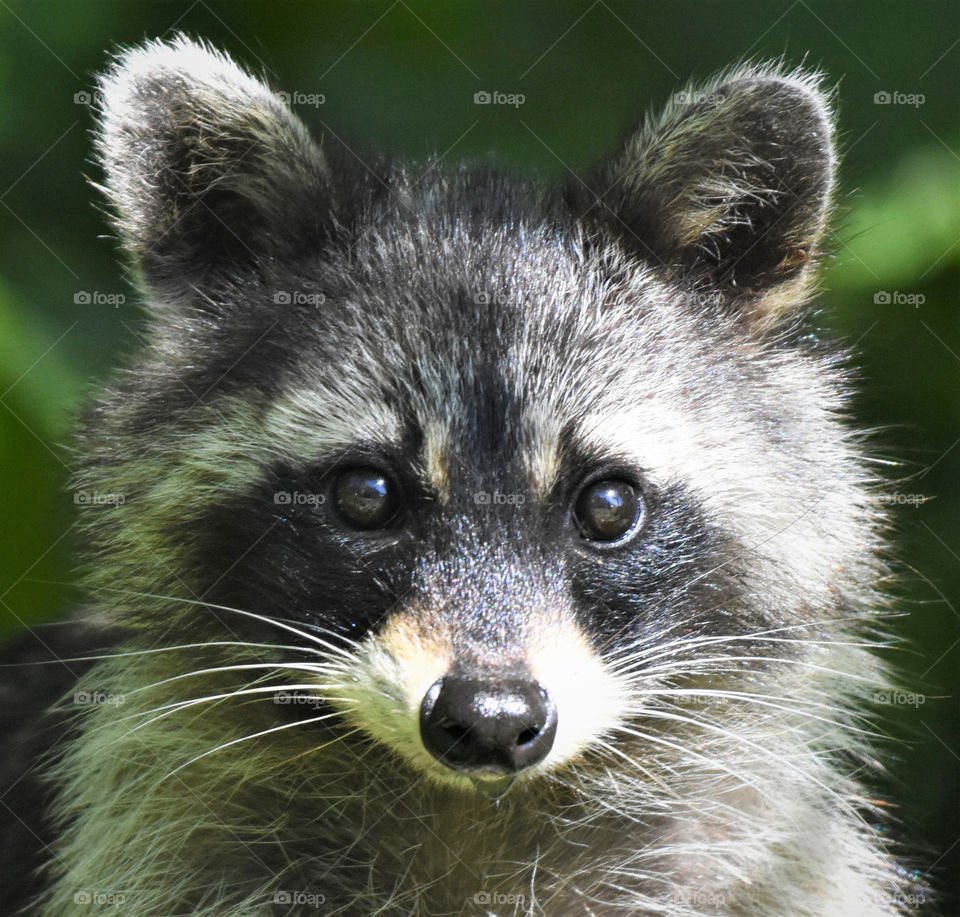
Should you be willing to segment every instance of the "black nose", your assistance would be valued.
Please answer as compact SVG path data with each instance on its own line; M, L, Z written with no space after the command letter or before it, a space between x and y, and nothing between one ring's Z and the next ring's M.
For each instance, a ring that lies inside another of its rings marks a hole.
M425 746L436 758L451 768L466 773L514 774L543 760L553 746L557 725L556 709L547 692L536 682L520 678L502 679L447 676L434 683L426 694L421 706L420 720L421 734Z

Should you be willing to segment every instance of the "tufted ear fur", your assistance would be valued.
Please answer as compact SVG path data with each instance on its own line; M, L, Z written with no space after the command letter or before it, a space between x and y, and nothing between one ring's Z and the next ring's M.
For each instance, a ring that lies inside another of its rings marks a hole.
M318 146L280 97L221 53L180 35L168 42L153 41L121 54L99 80L100 116L97 148L105 177L103 186L122 240L154 296L176 300L192 289L214 281L219 272L257 269L257 264L271 255L283 256L316 244L329 220L328 168Z
M615 154L600 166L587 184L597 192L608 191L592 207L582 191L574 192L590 210L589 220L647 261L690 275L698 286L714 288L728 297L748 300L761 312L785 311L801 301L814 274L830 206L836 168L831 109L818 75L801 71L783 72L776 64L737 67L701 89L680 92L660 116L646 119Z

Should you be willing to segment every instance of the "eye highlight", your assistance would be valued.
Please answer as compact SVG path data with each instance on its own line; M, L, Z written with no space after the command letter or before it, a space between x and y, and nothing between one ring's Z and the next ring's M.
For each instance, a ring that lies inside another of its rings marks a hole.
M357 530L367 531L385 528L391 524L399 514L401 502L399 486L379 469L371 466L357 466L343 469L336 474L331 490L332 503L337 514L346 525Z
M592 481L581 490L574 504L573 519L584 539L600 543L610 543L619 541L639 528L645 512L645 504L639 488L627 480L615 478Z

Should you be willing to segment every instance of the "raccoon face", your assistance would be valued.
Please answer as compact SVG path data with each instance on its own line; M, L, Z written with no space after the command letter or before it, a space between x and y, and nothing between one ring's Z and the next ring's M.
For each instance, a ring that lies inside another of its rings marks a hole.
M214 51L181 38L130 52L104 77L100 150L119 235L139 271L151 316L149 348L90 418L84 484L126 493L89 531L95 549L112 557L109 576L136 594L196 599L188 605L146 598L127 624L164 633L172 624L210 640L251 627L280 630L292 664L307 659L303 686L339 712L339 736L356 729L428 775L451 784L536 777L636 754L636 723L657 720L644 734L669 761L677 697L697 690L762 689L780 662L805 650L777 636L839 618L865 578L864 543L873 525L856 455L836 420L843 406L843 375L814 339L796 332L796 311L809 294L833 187L834 160L828 104L813 77L769 67L738 69L644 124L585 180L548 190L484 172L430 170L420 179L398 166L361 166L329 140L322 151L276 95Z

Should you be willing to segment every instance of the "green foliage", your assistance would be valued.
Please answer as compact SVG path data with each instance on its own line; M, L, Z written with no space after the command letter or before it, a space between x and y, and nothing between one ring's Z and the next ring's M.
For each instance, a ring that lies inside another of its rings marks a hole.
M0 501L0 569L0 636L29 622L62 616L65 589L48 581L62 581L67 574L70 514L64 501L68 455L55 444L66 439L69 428L68 408L80 392L80 379L74 367L69 366L56 351L52 329L41 329L26 322L24 311L14 309L7 291L0 289Z

